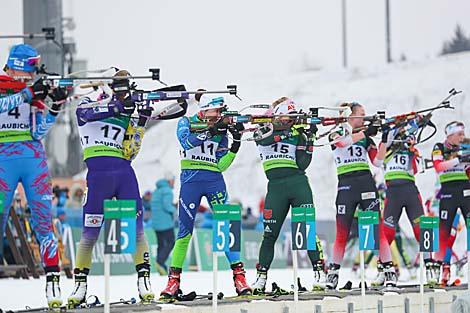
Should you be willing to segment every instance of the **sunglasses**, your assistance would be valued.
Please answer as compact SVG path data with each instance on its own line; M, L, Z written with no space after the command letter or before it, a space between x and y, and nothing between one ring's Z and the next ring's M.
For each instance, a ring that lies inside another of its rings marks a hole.
M38 56L32 57L27 58L27 64L31 66L38 66L40 62L41 57L39 54Z

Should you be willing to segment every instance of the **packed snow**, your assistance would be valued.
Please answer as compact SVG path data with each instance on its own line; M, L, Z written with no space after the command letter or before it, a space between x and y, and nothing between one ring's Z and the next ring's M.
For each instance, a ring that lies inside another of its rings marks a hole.
M33 307L39 307L47 305L44 292L45 284L45 280L42 276L41 279L31 279L27 280L19 279L2 279L0 282L0 288L1 300L0 309L22 309L26 306ZM110 285L110 295L111 301L117 301L120 299L129 299L133 297L138 299L137 284L137 279L136 275L111 276ZM184 293L195 291L199 294L206 294L212 291L212 272L186 272L182 274L181 287ZM274 269L269 271L269 275L267 288L269 291L271 282L276 282L282 288L290 290L293 282L293 271L290 269ZM235 290L233 286L232 275L231 271L220 271L218 274L218 289L223 292L225 296L231 296L235 295ZM96 295L103 303L104 299L104 276L89 276L88 281L88 295ZM154 273L151 278L152 287L155 293L159 294L162 289L166 286L167 278ZM61 287L63 302L69 296L73 288L73 280L63 276L61 279ZM298 273L302 283L306 287L311 288L313 281L312 271L307 269L300 269ZM339 285L342 286L349 280L353 280L357 281L359 278L348 269L344 269L341 273ZM254 282L256 273L254 269L249 269L246 274L249 282ZM374 278L374 270L368 270L368 278ZM356 288L359 283L355 283Z

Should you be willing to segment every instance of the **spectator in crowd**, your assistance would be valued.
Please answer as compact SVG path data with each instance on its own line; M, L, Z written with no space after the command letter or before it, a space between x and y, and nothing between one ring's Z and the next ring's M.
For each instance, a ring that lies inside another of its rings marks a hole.
M59 207L57 209L56 215L56 219L53 221L57 230L57 236L61 239L63 234L65 223L66 225L66 213L64 209L65 208Z
M68 197L68 192L69 192L68 188L62 188L57 185L53 187L53 203L56 203L52 205L56 207L57 208L61 208L65 207Z
M245 214L243 214L242 219L242 229L255 229L256 226L258 222L258 218L257 217L253 215L251 207L248 207L246 210Z
M194 227L197 228L201 228L201 224L203 223L205 219L205 215L203 214L207 211L211 211L210 210L208 207L201 204L200 205L198 208L197 213L195 217ZM178 227L178 224L176 224L176 227Z
M173 189L175 181L175 176L171 174L166 174L164 178L157 181L156 185L157 189L152 194L150 205L152 212L152 226L156 234L158 247L157 254L157 259L155 267L161 275L168 275L167 267L165 264L171 251L173 248L175 240L174 229L174 214L176 211L176 207L173 201Z
M83 187L78 183L74 183L71 188L70 193L70 197L66 202L65 208L69 208L81 209L83 208L83 204L84 192Z
M207 209L209 210L205 210L203 214L203 219L200 225L200 228L205 229L212 229L213 223L213 218L211 210Z
M144 223L144 227L148 227L151 226L151 216L152 218L151 206L152 192L149 190L147 190L142 197L142 203L144 211L144 215L143 219Z

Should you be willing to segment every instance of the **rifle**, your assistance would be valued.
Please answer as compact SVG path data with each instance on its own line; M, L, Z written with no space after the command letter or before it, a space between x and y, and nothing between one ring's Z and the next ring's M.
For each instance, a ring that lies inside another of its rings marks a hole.
M120 72L117 68L113 67L103 69L78 71L62 76L56 73L48 72L45 65L43 63L36 71L43 84L48 85L51 89L58 88L64 88L68 90L78 87L81 89L89 89L87 93L77 94L69 97L61 102L69 102L82 99L93 93L98 91L103 94L106 94L110 96L96 103L93 105L98 106L106 104L112 100L111 95L113 94L110 84L114 81L126 79L149 79L157 81L165 85L167 85L160 80L160 69L156 68L150 68L151 75L131 76L133 75L111 76ZM82 76L88 73L97 74L102 74L99 76ZM128 72L122 70L123 74ZM134 87L136 85L133 85L128 88ZM67 109L63 109L60 111L64 111ZM50 106L45 106L51 109Z
M449 93L440 103L433 107L404 114L398 115L385 119L382 124L383 125L394 126L389 130L394 130L396 134L399 134L398 142L406 142L409 138L414 137L416 138L416 144L425 142L434 136L437 131L437 127L431 121L432 114L435 110L444 109L455 109L450 104L450 99L454 96L459 94L463 91L458 91L452 88ZM422 139L423 130L428 126L434 129L432 133L424 139ZM422 115L423 113L427 113L426 115Z
M115 80L150 79L158 82L166 87L162 88L149 90L138 89L134 82L121 92L125 93L129 93L131 100L139 104L139 107L152 109L151 104L161 101L176 100L178 101L169 105L159 110L160 113L153 116L148 116L140 114L130 117L133 118L145 117L152 120L169 119L167 115L172 115L174 118L185 114L187 106L187 99L202 91L187 91L184 85L169 86L160 80L160 68L149 68L151 75L133 76L126 71L121 71L126 75L120 76L116 75L117 68L113 67L104 69L80 71L69 74L63 77L54 73L47 72L43 64L38 70L38 73L43 74L43 82L52 86L70 89L77 86L82 89L87 89L91 88L92 90L86 93L67 98L65 101L70 101L83 98L94 92L98 91L109 96L100 100L79 105L82 108L87 108L105 105L109 103L113 98L113 92L110 86ZM204 93L226 93L234 95L238 98L236 85L228 85L226 90L214 90L204 91ZM101 76L82 76L88 73L101 74ZM109 72L116 72L111 76Z
M387 150L386 159L389 159L392 155L401 150L408 149L412 149L416 145L427 141L435 135L437 131L437 127L431 120L432 115L435 110L444 109L455 109L450 104L450 98L462 92L460 91L456 91L454 88L449 91L449 93L440 103L433 107L417 111L386 118L382 125L392 126L386 132L394 131L394 138L392 144ZM427 169L433 168L432 160L428 159L424 159L422 172ZM428 126L433 129L432 133L423 140L422 137L424 130ZM421 115L424 113L428 113L425 115Z
M54 41L55 39L55 28L53 27L45 27L41 29L42 33L18 34L20 35L0 35L0 39L10 39L14 38L33 39L43 38L46 40L50 40Z
M160 68L149 68L148 70L152 75L140 75L134 76L130 75L120 76L113 76L112 72L116 73L120 71L116 67L112 67L95 70L84 70L75 72L62 76L56 73L48 72L45 65L43 63L36 71L45 84L55 87L72 88L76 86L78 82L87 82L90 84L85 84L83 88L94 87L98 87L105 83L111 83L116 80L125 79L131 79L135 80L140 79L150 79L158 82L166 86L166 84L160 80ZM88 73L97 74L102 74L99 76L80 76Z
M315 138L320 139L333 132L341 129L342 136L331 142L314 145L319 146L330 145L342 140L346 136L352 132L347 122L349 118L354 118L357 116L350 116L351 112L350 107L317 107L309 108L309 112L303 112L287 114L274 114L270 113L258 114L241 114L245 109L269 109L273 107L269 104L253 104L245 107L239 111L225 109L222 114L219 120L211 124L205 121L195 123L191 123L191 132L200 132L208 130L214 124L218 122L222 122L229 125L241 124L249 124L249 126L239 132L243 133L254 133L249 137L242 140L245 141L255 141L266 138L272 134L274 130L273 124L278 119L284 117L289 117L292 121L293 125L306 125L312 132L316 133L318 125L325 126L333 126L328 130ZM326 110L339 112L339 116L333 117L329 117L319 116L319 110ZM361 118L371 119L376 119L376 116L362 117Z
M450 151L445 155L446 159L452 159L460 156L469 155L470 153L470 138L465 138L464 143L460 145L461 146ZM424 159L424 168L426 169L430 169L434 167L432 159Z

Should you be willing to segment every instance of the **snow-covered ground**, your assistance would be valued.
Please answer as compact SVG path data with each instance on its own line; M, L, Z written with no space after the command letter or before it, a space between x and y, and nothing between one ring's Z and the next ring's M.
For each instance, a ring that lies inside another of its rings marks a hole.
M27 305L31 307L43 306L46 304L44 292L45 282L44 278L27 280L19 279L4 279L0 280L0 308L4 310L7 309L19 309L23 308ZM181 287L184 293L188 293L193 290L200 294L206 294L212 291L212 272L186 272L182 274L182 282ZM111 300L127 299L133 297L138 298L136 279L136 275L111 276ZM282 288L289 289L293 281L293 271L289 269L278 270L274 269L269 272L269 282L277 282ZM226 296L235 295L233 284L231 271L220 271L218 274L218 282L219 288ZM102 301L104 301L104 276L89 276L89 282L88 295L96 295ZM151 279L154 292L158 293L166 286L167 278L154 273ZM67 297L71 293L73 285L73 280L62 277L61 282L62 297L65 302ZM302 269L298 271L303 285L307 287L311 286L313 281L311 270ZM343 285L349 280L357 280L357 276L348 269L342 271L339 285ZM255 270L247 270L247 278L250 283L254 281L255 277ZM367 273L369 277L373 278L374 274L372 270Z
M44 292L45 280L43 276L41 279L32 279L28 280L18 279L0 279L0 309L20 309L26 306L35 307L46 305ZM183 272L181 287L184 293L188 293L194 290L199 294L206 294L212 291L212 272ZM136 275L111 276L110 290L111 300L128 299L132 297L138 299L136 280ZM290 290L293 283L293 272L291 268L285 269L273 269L269 271L267 289L270 290L271 282L277 282L280 287ZM235 295L231 271L219 271L218 276L218 289L228 296ZM88 295L95 295L104 302L104 276L89 276ZM340 278L338 286L343 286L349 280L353 282L353 287L358 287L360 279L359 273L353 273L350 268L343 268L340 273ZM167 278L154 273L151 277L151 281L154 292L158 294L166 286ZM312 272L308 269L299 269L298 274L301 280L302 285L310 289L313 282ZM73 289L73 280L62 276L61 281L62 298L64 302ZM406 269L401 269L400 283L418 283L418 279L409 279L409 274ZM376 277L375 269L369 268L366 272L366 281L370 286L370 281ZM249 283L254 282L256 271L248 268L246 276ZM460 278L463 282L467 281L465 276ZM462 270L466 274L466 267Z

